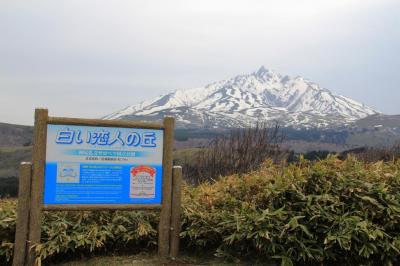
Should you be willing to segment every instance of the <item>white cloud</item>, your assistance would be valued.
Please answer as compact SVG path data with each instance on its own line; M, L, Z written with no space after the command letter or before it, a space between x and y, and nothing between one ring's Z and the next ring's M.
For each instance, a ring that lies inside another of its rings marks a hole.
M395 1L351 0L288 0L274 1L254 0L240 1L230 0L112 1L94 1L61 0L57 1L0 1L0 88L1 92L0 121L30 124L33 105L49 105L56 115L91 116L100 116L116 108L125 106L176 88L197 86L234 75L251 71L263 64L286 74L303 75L329 88L390 112L399 112L396 104L375 97L376 86L395 94L399 78L393 76L386 78L398 68L400 59L396 55L400 37L398 12L400 5ZM22 95L24 106L17 106L26 116L5 111L18 108L10 101L17 95ZM117 92L110 104L106 105L109 91ZM75 94L70 91L81 91L82 96ZM375 77L371 75L371 69L376 69ZM41 94L29 93L34 90L39 90ZM68 105L61 100L69 99Z

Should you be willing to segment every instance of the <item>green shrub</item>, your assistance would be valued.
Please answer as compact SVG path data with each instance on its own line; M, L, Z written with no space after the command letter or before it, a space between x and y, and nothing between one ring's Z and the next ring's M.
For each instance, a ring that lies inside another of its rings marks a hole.
M8 261L12 258L13 250L13 243L15 234L16 216L16 201L12 200L4 199L0 201L0 241L1 239L0 248L0 265L5 263L3 261Z
M182 235L187 243L195 248L214 247L219 255L229 257L237 257L280 258L285 265L298 264L324 264L328 263L344 265L370 264L399 262L400 248L400 163L385 163L365 164L352 158L344 161L331 157L325 160L314 163L302 160L299 166L291 165L285 168L267 162L260 170L249 174L228 176L213 184L204 184L195 188L188 188L184 201L184 229Z
M40 254L42 259L48 258L53 259L59 257L63 254L83 254L95 251L95 252L118 251L138 250L146 248L154 248L157 243L156 235L157 237L158 216L157 212L151 211L144 212L142 211L133 212L125 211L96 211L74 212L45 212L42 227L42 237L41 244L37 246L37 250ZM15 229L15 221L16 217L15 210L15 201L2 201L0 212L0 235L1 239L0 254L2 261L11 261Z
M182 248L186 250L213 251L219 256L243 259L255 257L262 261L278 260L284 265L330 265L397 265L400 261L400 162L381 162L370 164L364 163L352 158L342 161L333 156L318 162L312 162L301 160L299 164L284 167L267 162L258 170L248 174L234 175L222 178L218 182L203 184L197 187L184 186L183 207ZM42 240L43 245L38 246L42 259L53 259L68 253L113 252L136 248L155 248L158 217L156 212L103 212L57 212L45 213ZM15 223L15 202L4 201L0 210L0 234L2 241L0 252L3 260L11 258Z

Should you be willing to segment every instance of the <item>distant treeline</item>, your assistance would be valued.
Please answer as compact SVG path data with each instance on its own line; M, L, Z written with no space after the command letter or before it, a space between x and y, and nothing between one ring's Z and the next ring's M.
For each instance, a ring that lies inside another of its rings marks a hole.
M346 143L347 138L349 134L347 131L333 130L308 129L282 128L282 132L286 140L294 140L315 141L319 141L327 143L344 144Z
M345 144L349 134L347 131L341 130L333 130L325 129L327 130L315 129L298 129L292 128L286 127L288 128L281 128L280 130L285 140L293 140L314 141L318 141L328 143L341 144ZM198 138L213 139L218 136L230 134L230 130L226 129L175 129L175 139L178 141L186 141L190 138Z
M291 163L299 161L300 156L307 160L313 161L326 159L330 155L337 155L339 159L344 160L350 155L355 156L359 160L368 163L380 161L386 162L396 160L400 158L400 143L391 147L361 147L348 150L339 153L330 151L324 150L311 151L306 153L296 153L291 150L287 160L289 164Z
M180 141L186 141L190 138L194 139L195 138L199 138L212 139L216 137L217 136L222 135L227 132L223 130L203 129L179 129L179 128L175 130L175 140Z
M9 197L16 197L18 194L18 178L16 177L6 177L0 179L0 198Z

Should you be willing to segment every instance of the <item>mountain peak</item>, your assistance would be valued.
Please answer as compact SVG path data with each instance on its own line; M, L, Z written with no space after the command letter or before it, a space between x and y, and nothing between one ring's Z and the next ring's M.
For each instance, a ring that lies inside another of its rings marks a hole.
M269 75L276 75L278 74L274 71L270 69L265 68L265 67L263 64L254 74L257 76L265 76L266 74Z
M343 125L379 112L346 97L336 95L326 89L299 76L293 78L279 74L262 66L256 71L249 75L239 75L230 79L213 83L201 88L189 89L181 89L152 100L128 107L105 117L105 119L126 119L159 120L167 114L176 117L178 127L246 127L258 122L279 121L282 126L303 127L327 127L333 125Z
M268 69L265 68L263 64L257 71L256 74L258 75L262 74L269 71L268 70Z

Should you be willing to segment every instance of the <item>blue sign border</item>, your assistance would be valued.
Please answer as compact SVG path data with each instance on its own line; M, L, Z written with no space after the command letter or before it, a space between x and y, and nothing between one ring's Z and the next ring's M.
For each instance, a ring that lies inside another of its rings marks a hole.
M162 204L162 182L163 168L162 161L164 145L163 141L164 129L149 129L118 127L60 125L48 124L47 129L48 133L44 183L44 196L43 201L44 205L61 204L88 205L113 204ZM131 170L141 166L146 166L155 170L154 179L155 183L154 196L150 198L130 197ZM160 145L155 147L138 146L123 146L123 142L128 140L129 132L135 132L139 134L148 134L152 133L159 138L155 143ZM121 143L115 146L111 145L102 145L92 144L89 139L90 130L94 132L107 131L116 136L120 132ZM57 167L63 164L77 165L75 170L79 175L79 182L57 182L58 174ZM57 140L65 140L68 136L60 134L62 138L57 139L61 131L68 131L75 131L75 137L70 144L57 143ZM109 158L113 159L117 158L121 160L117 162L109 161L93 161L98 158L103 159ZM76 138L79 129L80 139ZM152 159L155 155L157 160Z

